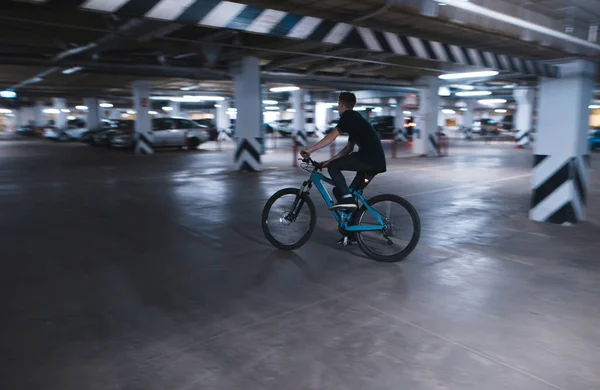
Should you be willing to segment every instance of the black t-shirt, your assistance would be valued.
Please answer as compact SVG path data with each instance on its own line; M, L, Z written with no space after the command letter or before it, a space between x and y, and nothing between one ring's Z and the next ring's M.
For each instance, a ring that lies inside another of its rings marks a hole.
M359 160L372 166L374 170L381 170L382 172L386 170L386 162L383 147L379 136L367 119L358 112L353 110L348 110L342 114L338 123L337 127L341 133L349 135L349 141L356 143L359 147L359 151L356 154Z

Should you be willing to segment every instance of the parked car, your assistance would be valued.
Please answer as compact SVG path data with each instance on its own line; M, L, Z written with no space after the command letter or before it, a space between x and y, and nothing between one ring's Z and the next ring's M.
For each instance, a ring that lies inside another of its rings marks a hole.
M194 119L193 121L200 125L205 126L209 129L210 135L210 141L216 141L218 137L218 133L219 133L216 125L213 120L208 118L203 118L205 119Z
M589 149L593 151L597 148L600 148L600 129L595 129L590 131L588 137L588 141Z
M111 126L102 128L95 131L91 133L91 139L89 143L93 146L103 146L110 147L112 138L117 134L122 133L133 133L135 130L135 120L116 120Z
M476 134L486 135L490 134L494 135L498 135L503 128L502 124L489 118L475 120L471 129L472 133L478 133Z
M200 125L193 121L188 119L178 118L153 118L151 134L153 139L153 147L157 148L166 147L186 147L191 150L195 149L201 144L210 140L210 131L207 126ZM110 146L120 148L134 148L134 143L135 131L133 130L122 130L115 133L110 140Z
M370 122L374 129L375 129L382 139L385 138L389 138L393 137L394 133L395 125L394 127L395 117L393 116L378 116L371 119Z
M292 126L292 120L290 119L279 119L269 123L270 126L281 135L287 137L287 136L291 136L293 131Z

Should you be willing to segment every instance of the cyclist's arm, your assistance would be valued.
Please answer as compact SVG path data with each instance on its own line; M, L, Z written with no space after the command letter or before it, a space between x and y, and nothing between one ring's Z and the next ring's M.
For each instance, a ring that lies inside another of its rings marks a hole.
M320 141L316 144L309 148L305 149L306 152L310 154L314 153L314 152L331 144L340 134L340 130L336 127Z
M351 141L348 141L348 144L339 152L330 159L327 161L330 162L343 156L347 155L352 152L355 146L355 143Z

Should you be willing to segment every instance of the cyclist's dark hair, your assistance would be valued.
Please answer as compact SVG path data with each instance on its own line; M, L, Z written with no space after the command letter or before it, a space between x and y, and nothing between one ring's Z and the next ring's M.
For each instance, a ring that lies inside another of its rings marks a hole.
M338 99L346 108L353 109L356 103L356 98L355 94L348 92L341 92Z

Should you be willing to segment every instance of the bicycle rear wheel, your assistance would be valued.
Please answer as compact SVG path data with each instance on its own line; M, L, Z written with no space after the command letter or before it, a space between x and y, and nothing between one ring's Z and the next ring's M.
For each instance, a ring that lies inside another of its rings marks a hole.
M420 238L421 228L420 218L415 208L406 199L390 194L382 194L368 200L368 204L383 218L385 228L381 231L362 231L356 233L357 242L361 250L370 257L381 262L396 262L404 259L414 250ZM380 224L375 217L363 204L357 214L356 225L375 225Z
M296 188L285 188L272 195L264 206L261 225L264 233L269 242L274 246L283 250L291 250L299 248L308 241L315 227L316 221L316 213L314 204L307 193L300 194L300 190Z

